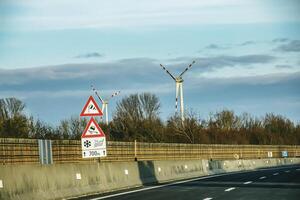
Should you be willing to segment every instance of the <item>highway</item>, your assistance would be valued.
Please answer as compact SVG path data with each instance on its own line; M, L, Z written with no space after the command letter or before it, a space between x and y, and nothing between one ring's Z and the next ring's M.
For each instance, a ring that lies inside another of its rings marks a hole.
M117 200L126 200L130 199L135 200L156 200L160 199L173 200L203 200L222 199L226 200L230 199L251 200L255 199L272 200L295 199L300 200L300 165L296 166L292 166L276 168L262 169L253 171L232 173L228 174L213 175L194 179L176 182L161 185L142 187L142 188L125 191L118 193L113 193L104 195L93 196L81 198L81 199L98 200L102 199Z

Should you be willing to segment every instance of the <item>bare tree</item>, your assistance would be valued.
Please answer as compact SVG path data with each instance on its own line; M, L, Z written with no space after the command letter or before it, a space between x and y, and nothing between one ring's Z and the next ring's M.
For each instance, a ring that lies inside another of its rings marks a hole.
M163 126L159 118L159 113L160 105L158 97L153 94L147 93L141 94L134 94L123 98L117 105L116 111L113 118L112 128L113 136L117 132L118 135L123 134L123 137L128 140L137 139L144 141L160 141L159 132L157 128Z
M190 143L198 143L200 142L200 138L203 139L202 134L204 133L201 131L204 127L203 124L204 122L199 119L193 111L189 111L185 116L185 120L183 122L181 118L182 117L177 114L176 114L168 119L167 123L167 127L170 129L168 131L176 137L179 138L174 140L174 142L185 141L183 142Z
M5 119L10 119L14 117L14 116L21 115L25 107L25 105L21 100L14 98L7 98L3 99L0 99L0 118Z
M209 126L212 128L220 129L226 131L228 131L240 128L239 125L240 125L240 121L238 117L235 115L233 111L227 110L223 110L223 111L215 113L210 119L209 122Z
M28 137L29 127L27 122L28 122L27 118L23 113L24 107L25 109L25 104L21 101L15 98L6 98L4 99L0 99L0 136L9 137Z

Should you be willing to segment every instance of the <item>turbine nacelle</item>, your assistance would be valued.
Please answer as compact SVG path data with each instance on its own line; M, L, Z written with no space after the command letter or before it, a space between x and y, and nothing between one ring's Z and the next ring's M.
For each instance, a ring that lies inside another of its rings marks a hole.
M175 77L175 82L178 83L182 83L184 81L182 77Z

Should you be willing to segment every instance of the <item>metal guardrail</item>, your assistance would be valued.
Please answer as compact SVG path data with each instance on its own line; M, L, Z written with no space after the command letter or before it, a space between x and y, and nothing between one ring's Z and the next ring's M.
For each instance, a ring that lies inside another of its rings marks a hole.
M100 162L130 161L139 160L180 160L203 159L237 159L268 158L268 152L272 152L272 157L282 157L282 151L287 151L289 157L300 157L300 146L294 145L234 145L212 144L185 144L163 143L142 143L109 141L107 145L108 156L104 158L101 158ZM0 164L36 163L40 163L40 154L38 140L34 139L26 139L0 138ZM85 159L81 158L81 140L52 140L52 155L53 163L95 162L99 162L99 159Z

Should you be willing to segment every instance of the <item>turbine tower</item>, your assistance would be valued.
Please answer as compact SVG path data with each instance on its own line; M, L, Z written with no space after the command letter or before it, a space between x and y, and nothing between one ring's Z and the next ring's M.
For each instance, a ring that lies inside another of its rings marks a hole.
M120 94L120 91L115 92L108 98L104 100L98 93L96 89L95 89L93 85L91 85L92 90L94 91L96 95L99 99L102 104L102 110L103 114L105 111L105 121L108 126L108 104L110 99Z
M167 74L169 74L171 78L175 81L175 100L175 112L178 112L178 96L180 96L180 108L181 118L183 122L184 120L184 108L183 91L183 81L184 81L182 77L184 73L190 69L195 62L194 60L180 75L176 77L174 76L161 64L160 65L163 69L164 70L165 70Z

